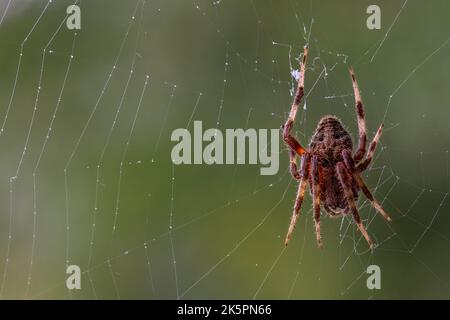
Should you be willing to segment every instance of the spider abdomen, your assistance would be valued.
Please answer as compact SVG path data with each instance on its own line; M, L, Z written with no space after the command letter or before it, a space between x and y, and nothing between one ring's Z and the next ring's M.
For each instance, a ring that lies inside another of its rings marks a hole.
M328 166L333 166L337 163L343 160L342 157L342 151L346 149L352 151L353 145L350 134L345 130L341 122L337 117L329 115L330 116L324 116L319 122L315 132L311 139L310 148L312 155L317 155L320 164L325 167Z

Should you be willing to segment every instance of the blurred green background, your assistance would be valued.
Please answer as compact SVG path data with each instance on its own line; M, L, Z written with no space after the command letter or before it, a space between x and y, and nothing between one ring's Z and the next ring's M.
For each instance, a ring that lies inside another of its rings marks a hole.
M0 27L0 112L3 129L0 139L0 277L2 298L65 299L151 299L198 298L349 299L450 298L449 171L450 66L449 1L342 1L254 0L120 1L100 0L80 1L82 28L76 34L62 23L69 1L0 1ZM373 167L363 176L394 220L389 225L360 198L360 212L378 246L371 254L349 219L322 217L324 250L316 246L308 194L292 242L286 250L283 245L297 186L288 173L288 154L283 146L280 150L280 170L276 176L261 176L257 165L171 165L172 130L186 127L190 118L203 121L203 128L256 128L279 128L289 112L293 82L291 74L307 40L311 48L306 80L307 96L305 110L300 110L294 131L305 145L322 115L333 114L341 118L355 138L357 132L348 67L354 66L365 103L369 140L382 120L386 126ZM82 290L68 291L65 285L67 264L77 264L82 270ZM382 290L368 290L366 268L373 263L381 267ZM373 3L381 7L381 30L368 30L366 8ZM147 74L150 78L136 115Z

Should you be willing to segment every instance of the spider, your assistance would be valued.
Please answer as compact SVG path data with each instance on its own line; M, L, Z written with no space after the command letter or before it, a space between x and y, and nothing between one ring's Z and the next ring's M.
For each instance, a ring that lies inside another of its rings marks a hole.
M300 76L298 81L297 88L288 119L282 127L284 140L289 149L290 171L293 178L299 182L292 216L284 244L287 246L294 230L304 198L307 185L309 183L313 200L313 212L317 244L321 249L323 246L321 238L320 226L321 204L330 217L337 217L343 215L351 214L358 228L372 250L373 242L361 221L356 202L360 190L367 197L371 204L388 222L392 220L373 196L363 180L360 173L367 169L372 160L376 146L382 133L383 124L380 125L366 154L366 148L367 140L364 110L357 82L352 68L349 70L353 86L359 136L359 144L356 152L352 154L353 144L350 134L344 128L340 120L331 114L321 118L309 145L308 149L303 148L291 132L299 105L304 94L304 78L309 47L305 45L303 57L300 63ZM298 170L296 160L298 155L301 159L300 171Z

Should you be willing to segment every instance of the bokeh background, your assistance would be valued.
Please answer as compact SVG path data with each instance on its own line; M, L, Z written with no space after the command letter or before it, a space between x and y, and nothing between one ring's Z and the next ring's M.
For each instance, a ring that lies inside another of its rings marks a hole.
M82 30L68 30L64 24L67 6L75 1L0 0L0 110L2 129L0 136L0 293L2 298L63 299L219 299L319 299L355 299L450 298L449 136L450 66L449 1L345 1L253 0L121 1L99 0L80 1ZM374 164L364 177L393 219L389 225L361 198L359 202L361 213L378 247L370 253L349 218L322 218L324 250L316 246L311 215L311 202L308 195L294 237L286 250L283 245L297 186L288 173L288 155L284 146L280 150L280 170L275 176L261 176L256 165L172 165L170 133L176 128L193 127L189 119L203 121L203 128L279 128L289 112L295 80L290 76L307 41L311 48L306 80L307 95L305 107L299 113L294 132L305 145L322 115L333 114L340 117L355 137L357 133L351 84L347 67L354 65L364 100L370 139L381 121L386 125ZM67 264L77 264L82 270L82 290L68 291L65 285ZM373 263L381 267L382 290L368 290L366 268ZM381 30L368 30L366 8L373 3L381 7Z

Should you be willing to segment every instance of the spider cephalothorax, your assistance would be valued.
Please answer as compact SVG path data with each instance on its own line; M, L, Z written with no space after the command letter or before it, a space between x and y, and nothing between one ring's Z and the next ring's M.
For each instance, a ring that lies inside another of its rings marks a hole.
M296 92L289 116L283 127L283 138L289 148L290 156L290 171L293 177L299 181L299 185L291 221L285 241L287 246L297 221L307 185L309 183L313 200L313 207L317 244L322 247L320 228L320 208L322 204L326 212L332 216L337 216L345 214L352 214L356 224L371 248L373 243L361 221L356 202L359 191L363 192L374 208L390 222L390 218L375 199L365 184L360 175L362 171L366 170L372 159L384 125L381 124L366 154L367 144L367 139L363 104L360 95L357 83L352 69L350 69L354 92L359 134L359 146L353 155L353 145L351 137L337 117L329 115L321 119L312 138L308 149L304 149L291 133L292 128L299 105L304 94L304 79L308 50L306 46L300 66L300 76ZM300 170L297 169L296 156L301 156L301 163Z

